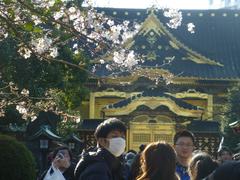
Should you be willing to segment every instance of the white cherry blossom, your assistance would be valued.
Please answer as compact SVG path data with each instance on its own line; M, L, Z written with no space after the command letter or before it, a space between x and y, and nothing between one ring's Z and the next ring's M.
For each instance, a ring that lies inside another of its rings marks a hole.
M52 47L54 48L50 48L50 55L52 58L56 58L58 55L58 48L56 47Z
M188 23L187 26L189 32L191 33L195 33L195 25L192 23Z
M29 96L29 90L25 89L24 88L21 92L21 94L25 96Z
M182 12L177 9L168 9L166 10L165 10L163 14L165 15L163 16L170 18L169 22L167 24L170 28L177 29L180 25L181 27L182 17Z
M27 48L25 47L20 47L18 51L18 53L26 59L28 59L31 55L32 52Z

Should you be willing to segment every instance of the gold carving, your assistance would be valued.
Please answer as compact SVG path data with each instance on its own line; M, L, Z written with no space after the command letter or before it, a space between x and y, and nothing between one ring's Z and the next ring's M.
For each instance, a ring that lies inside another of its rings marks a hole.
M174 41L169 41L169 44L175 49L181 49L177 46L178 45L173 42Z
M179 106L172 100L168 98L164 97L141 97L137 99L132 101L131 103L125 106L118 108L107 109L103 109L104 113L105 111L106 116L116 116L127 115L134 111L135 110L140 106L143 105L148 107L153 110L162 105L162 106L166 106L170 109L169 110L180 116L193 117L201 117L203 111L199 109L200 110L193 110L185 109Z
M148 51L147 58L149 60L156 60L157 56L155 52L154 51L150 51L149 53Z

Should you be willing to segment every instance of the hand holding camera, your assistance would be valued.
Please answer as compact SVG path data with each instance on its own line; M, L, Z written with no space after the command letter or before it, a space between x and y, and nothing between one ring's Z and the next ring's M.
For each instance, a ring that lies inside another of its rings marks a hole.
M70 165L70 161L69 159L65 157L64 153L60 152L59 151L53 161L53 163L54 167L60 169L64 168L68 168Z
M58 153L56 157L57 160L60 160L65 158L64 155L65 154L59 153Z

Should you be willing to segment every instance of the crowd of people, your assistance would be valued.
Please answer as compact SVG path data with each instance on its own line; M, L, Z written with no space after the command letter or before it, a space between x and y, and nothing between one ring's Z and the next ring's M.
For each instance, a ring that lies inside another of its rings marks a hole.
M205 152L200 151L195 148L195 138L192 132L185 130L177 132L174 137L173 142L173 146L165 142L153 142L139 147L139 153L132 150L125 152L126 142L126 128L123 122L115 118L110 118L101 123L95 130L95 135L97 143L97 147L83 151L79 158L79 160L75 165L72 161L72 155L70 150L66 147L60 147L54 151L52 161L49 168L41 175L40 180L240 180L240 161L234 159L231 150L226 147L222 147L218 152L218 159L216 160Z

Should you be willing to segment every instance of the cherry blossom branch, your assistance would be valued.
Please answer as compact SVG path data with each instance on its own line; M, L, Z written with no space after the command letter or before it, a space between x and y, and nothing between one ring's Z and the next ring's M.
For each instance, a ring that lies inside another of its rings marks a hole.
M98 43L98 41L94 40L96 39L91 38L80 32L76 30L67 24L65 23L60 22L62 21L56 20L50 16L47 17L49 18L48 21L50 22L54 22L61 25L63 27L67 30L69 30L71 32L77 37L81 39L83 37L92 41L93 42ZM17 1L31 11L31 13L41 16L42 16L42 13L38 11L39 10L33 8L23 1L19 0L17 0ZM109 47L110 49L110 46Z

